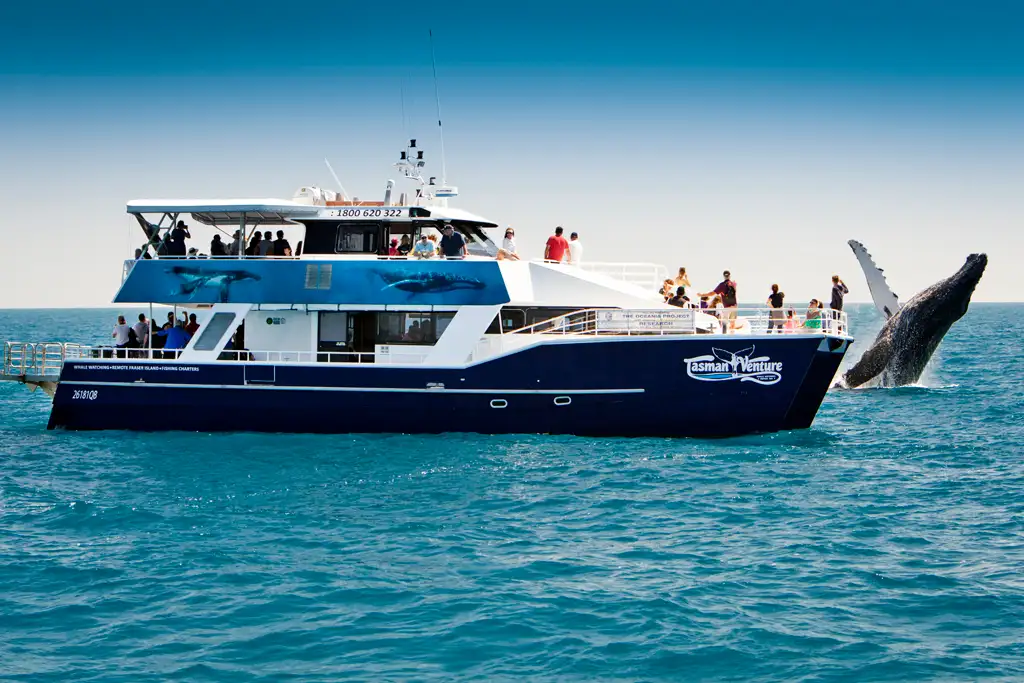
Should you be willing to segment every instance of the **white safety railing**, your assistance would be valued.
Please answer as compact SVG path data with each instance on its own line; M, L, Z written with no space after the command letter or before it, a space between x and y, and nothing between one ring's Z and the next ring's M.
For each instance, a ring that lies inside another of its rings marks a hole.
M583 261L579 266L582 270L607 276L642 288L654 292L659 291L664 281L668 276L668 271L666 267L659 264L640 262L593 262Z
M850 330L846 313L827 309L800 315L779 309L755 308L710 309L688 308L660 308L656 309L583 309L534 323L521 328L482 338L470 355L474 359L481 359L497 353L531 344L534 335L557 336L715 335L761 336L787 334L811 334L850 339ZM43 377L58 378L65 361L116 360L177 361L183 350L94 346L55 342L12 342L4 343L2 375L7 378ZM391 365L423 365L430 352L422 347L405 349L400 345L390 345L376 352L263 350L251 349L221 351L218 361L234 362L295 363L345 363Z
M64 362L69 352L73 355L80 349L80 345L57 342L44 342L40 343L24 342L5 342L3 357L3 368L2 375L10 377L58 377Z
M566 335L652 335L699 333L745 335L790 334L817 334L841 337L850 337L848 319L844 312L827 309L820 310L810 316L789 315L784 309L752 308L704 309L689 307L672 309L583 309L503 333L507 335L525 334Z
M116 360L176 361L183 351L182 349L120 348L109 346L95 346L55 342L36 343L26 342L6 342L4 346L3 375L15 377L32 376L58 376L65 361ZM428 354L422 348L406 351L397 346L389 346L387 351L377 352L331 351L296 351L247 349L222 351L217 358L221 361L235 361L285 363L343 362L410 365L422 363Z

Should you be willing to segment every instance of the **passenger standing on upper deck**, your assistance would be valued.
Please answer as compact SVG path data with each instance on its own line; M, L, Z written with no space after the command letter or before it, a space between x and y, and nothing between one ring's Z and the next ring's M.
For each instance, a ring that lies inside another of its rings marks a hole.
M186 238L190 239L191 237L188 227L182 220L178 220L176 227L171 232L169 250L169 255L174 256L185 256L187 252L185 241Z
M260 243L262 240L262 236L259 231L255 231L249 246L248 247L245 252L246 256L258 256L260 253Z
M777 333L781 332L785 321L784 320L783 309L785 294L779 291L779 287L776 283L771 286L771 293L766 301L770 307L767 333L771 334L773 329L776 329Z
M561 262L569 249L569 245L563 236L563 227L556 227L553 235L549 237L546 243L544 257L545 261L554 262Z
M413 250L412 254L414 258L421 259L426 259L433 258L435 254L435 250L433 242L428 237L427 233L422 233Z
M568 246L568 262L573 265L579 266L582 261L583 246L581 243L577 232L571 232L570 239Z
M833 310L840 311L843 309L843 305L844 297L849 291L846 285L841 280L838 275L832 275L832 289L830 306Z
M222 257L227 255L227 249L219 234L215 234L212 239L210 247L210 257Z
M166 351L170 350L175 351L183 349L186 347L191 337L185 330L184 326L179 320L174 327L163 330L157 333L160 337L165 337L164 350ZM177 357L175 354L170 357Z
M445 224L443 228L443 235L440 242L440 250L443 257L449 259L463 259L467 254L467 246L465 240L461 234L454 231L453 227L449 224Z
M263 239L260 243L259 248L259 255L264 257L268 256L272 256L276 253L273 248L272 232L266 230L263 235Z
M723 308L726 309L724 318L728 320L730 328L734 328L737 310L737 290L736 283L731 280L731 275L729 271L723 271L723 281L718 284L715 289L710 292L700 294L700 296L709 296L716 295L721 297Z
M120 349L127 347L131 339L131 327L126 324L126 320L123 315L119 315L117 319L117 323L114 327L111 335L114 339L115 346Z
M275 256L291 256L291 247L289 242L285 239L283 230L277 230L277 238L273 243L273 252ZM289 252L286 254L286 249Z
M138 322L133 325L132 328L134 330L139 346L145 348L148 344L150 329L149 323L146 319L145 314L140 313L138 317Z
M242 242L241 234L239 230L235 230L232 237L232 241L228 248L228 255L237 256L240 254L240 246Z
M185 326L185 330L190 336L194 336L200 327L200 325L197 321L197 317L195 313L189 314L189 322Z

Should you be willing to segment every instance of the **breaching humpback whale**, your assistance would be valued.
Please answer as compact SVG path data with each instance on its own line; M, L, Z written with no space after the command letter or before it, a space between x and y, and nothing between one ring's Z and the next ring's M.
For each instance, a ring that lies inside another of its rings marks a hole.
M848 242L863 268L874 303L887 320L872 345L852 368L842 375L844 384L851 388L859 386L876 377L880 377L882 386L892 387L910 384L917 381L935 350L950 327L966 313L972 294L987 265L987 254L970 254L958 272L920 292L905 304L900 304L897 297L889 288L882 273L861 243L852 240Z

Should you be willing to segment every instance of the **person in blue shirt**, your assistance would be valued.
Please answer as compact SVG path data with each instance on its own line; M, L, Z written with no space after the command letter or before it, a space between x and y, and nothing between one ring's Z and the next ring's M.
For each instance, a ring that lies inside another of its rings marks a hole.
M427 233L422 233L413 250L413 256L416 258L433 258L435 253L434 243L429 240Z
M159 336L166 337L166 339L163 347L165 351L170 350L180 350L186 347L192 336L186 332L182 323L179 321L173 326L155 333Z

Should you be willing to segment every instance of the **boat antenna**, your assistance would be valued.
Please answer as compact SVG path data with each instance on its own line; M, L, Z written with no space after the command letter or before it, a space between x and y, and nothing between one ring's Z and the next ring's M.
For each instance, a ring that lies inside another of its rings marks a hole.
M343 198L346 202L349 199L345 190L340 180L331 165L327 158L325 156L324 161L341 192Z
M442 186L446 186L446 169L443 134L437 76L436 71L436 60L432 33L432 29L428 29L429 32L435 93L435 99L438 118L442 171Z

